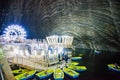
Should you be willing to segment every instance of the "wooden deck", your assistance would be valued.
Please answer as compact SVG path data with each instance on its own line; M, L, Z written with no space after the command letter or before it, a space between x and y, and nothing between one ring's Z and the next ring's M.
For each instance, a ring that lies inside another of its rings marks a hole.
M37 71L41 70L45 70L51 68L55 68L56 66L57 65L53 65L59 62L55 61L57 62L54 62L54 64L51 65L53 66L49 65L49 61L45 60L44 59L37 56L38 57L33 56L35 57L27 57L29 58L21 57L13 57L12 59L8 60L11 64L12 65L16 64L17 65L21 67L26 68L31 70L35 69L33 70L39 70Z

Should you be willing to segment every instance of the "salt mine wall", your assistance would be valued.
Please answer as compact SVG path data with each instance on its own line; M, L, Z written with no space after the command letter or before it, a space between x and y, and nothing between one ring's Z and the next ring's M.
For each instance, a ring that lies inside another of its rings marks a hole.
M28 37L29 38L45 38L46 36L53 35L67 35L74 36L74 38L73 45L77 47L78 48L97 49L102 50L106 50L119 51L120 49L120 5L119 7L120 3L118 0L10 0L9 3L8 12L6 16L2 25L2 27L4 27L10 24L20 24L24 26L27 31Z

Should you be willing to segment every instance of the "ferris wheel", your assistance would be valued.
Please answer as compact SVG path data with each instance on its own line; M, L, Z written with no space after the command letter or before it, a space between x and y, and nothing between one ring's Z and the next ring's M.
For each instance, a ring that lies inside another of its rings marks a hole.
M22 26L16 25L11 25L6 28L5 29L3 36L5 40L10 41L14 41L18 39L22 40L25 39L26 35L26 33L24 29L23 30Z

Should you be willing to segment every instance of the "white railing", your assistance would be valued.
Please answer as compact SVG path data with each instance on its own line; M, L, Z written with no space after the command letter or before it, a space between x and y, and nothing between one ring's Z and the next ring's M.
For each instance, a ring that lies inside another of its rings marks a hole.
M73 37L74 36L58 36L54 35L56 36L50 36L46 37L46 39L49 45L60 46L67 48L71 48L72 47Z
M12 61L13 65L14 64L25 66L33 69L41 69L48 68L48 62L42 59L33 58L29 58L19 57L14 57Z

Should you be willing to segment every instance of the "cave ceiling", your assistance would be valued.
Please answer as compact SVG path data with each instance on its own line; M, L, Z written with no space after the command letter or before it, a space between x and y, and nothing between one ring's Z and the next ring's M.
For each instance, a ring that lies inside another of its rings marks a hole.
M74 36L74 38L73 45L80 48L94 49L107 50L115 50L119 51L120 49L120 2L117 0L11 0L10 3L7 15L6 15L3 23L3 27L4 27L9 24L20 24L24 26L27 31L28 35L28 38L45 38L46 36L53 35L67 35Z

